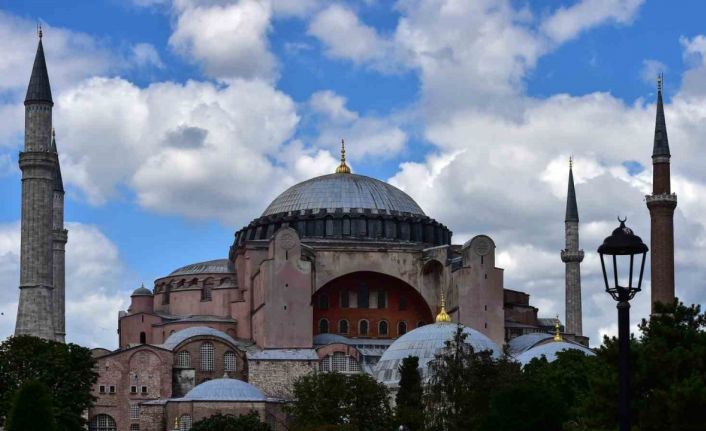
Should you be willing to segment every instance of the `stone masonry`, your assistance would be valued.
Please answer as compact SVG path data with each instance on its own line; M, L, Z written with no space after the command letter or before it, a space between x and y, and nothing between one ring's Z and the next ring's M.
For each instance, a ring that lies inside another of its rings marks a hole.
M567 204L565 222L565 249L561 251L561 258L565 265L565 331L570 334L578 335L582 335L582 310L580 265L584 257L584 251L579 249L579 221L575 190L571 162L570 166L567 197Z

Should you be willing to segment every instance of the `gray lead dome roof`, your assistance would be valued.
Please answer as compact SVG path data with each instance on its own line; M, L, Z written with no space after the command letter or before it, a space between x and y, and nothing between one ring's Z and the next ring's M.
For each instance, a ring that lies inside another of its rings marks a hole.
M265 210L262 216L295 211L343 208L344 209L356 208L403 212L419 215L425 215L423 211L411 197L401 190L382 181L366 176L344 173L337 173L317 177L297 184L291 187L278 196Z

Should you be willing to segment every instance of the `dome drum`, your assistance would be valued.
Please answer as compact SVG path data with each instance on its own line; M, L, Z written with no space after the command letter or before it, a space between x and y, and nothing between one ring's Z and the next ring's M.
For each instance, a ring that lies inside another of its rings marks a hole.
M331 211L322 208L316 212L312 210L304 210L270 215L258 218L236 233L235 248L250 240L268 240L278 230L283 227L293 227L302 239L310 238L325 239L348 239L420 243L431 246L450 245L452 232L445 226L426 216L394 211L362 209L352 209L345 213L341 207Z

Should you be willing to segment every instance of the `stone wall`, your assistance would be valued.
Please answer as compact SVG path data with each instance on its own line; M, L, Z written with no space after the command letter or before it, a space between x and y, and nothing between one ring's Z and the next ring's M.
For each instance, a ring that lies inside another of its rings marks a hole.
M251 360L249 363L249 371L248 382L262 391L268 396L285 399L292 399L294 383L299 377L310 374L316 371L318 367L318 361L268 360Z

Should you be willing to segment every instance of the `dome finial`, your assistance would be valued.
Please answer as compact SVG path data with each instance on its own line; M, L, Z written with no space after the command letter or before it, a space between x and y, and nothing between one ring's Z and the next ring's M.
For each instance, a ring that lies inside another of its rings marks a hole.
M345 152L345 143L343 138L341 141L341 153L340 164L336 169L335 173L351 173L350 169L346 163Z
M562 341L562 338L560 328L560 324L559 317L558 314L555 323L555 330L554 341L558 342Z
M440 310L435 319L436 323L451 323L451 317L447 312L445 308L445 296L443 290L443 286L440 291Z
M37 32L39 39L42 39L43 37L43 32L42 28L41 23L38 23L37 26Z

